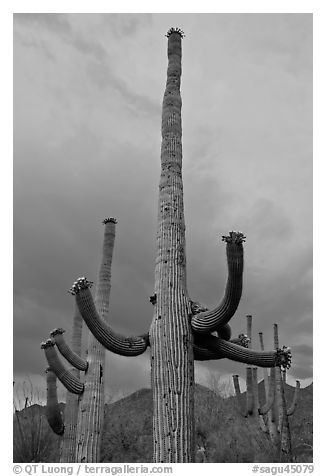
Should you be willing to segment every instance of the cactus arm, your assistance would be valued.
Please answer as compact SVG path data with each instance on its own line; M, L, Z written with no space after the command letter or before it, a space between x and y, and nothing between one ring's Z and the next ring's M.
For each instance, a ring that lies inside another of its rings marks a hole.
M213 360L217 360L225 358L225 356L223 355L218 355L217 351L208 349L197 343L193 343L194 356L195 360L202 361ZM245 347L249 346L248 345L248 339L246 335L245 334L241 334L236 338L232 339L228 342L232 343Z
M206 349L215 354L215 358L228 358L231 360L244 363L250 365L254 365L260 367L266 367L268 368L280 365L280 361L283 356L283 350L279 349L275 351L257 351L243 347L239 345L232 343L211 335L202 335L194 334L194 342L196 346Z
M53 371L57 377L65 387L65 388L71 392L79 395L83 393L84 389L84 385L69 371L64 367L59 358L55 349L55 344L53 340L49 339L41 344L41 348L44 349L45 355L49 366Z
M268 413L270 409L271 409L274 402L275 394L275 367L274 367L269 371L271 372L268 392L268 396L265 403L262 407L259 408L259 411L260 415L264 415Z
M232 333L232 332L231 328L229 324L225 324L224 326L218 328L217 331L218 337L225 340L230 341Z
M114 332L111 328L100 316L96 308L89 288L91 283L84 278L79 278L72 287L70 292L75 295L77 304L82 317L90 331L101 344L108 350L119 355L126 356L136 356L145 352L148 346L148 341L144 336L134 337L125 337Z
M66 342L63 336L64 330L61 328L57 328L50 332L51 339L52 337L55 342L57 347L62 356L74 367L79 370L86 371L88 367L87 361L83 359L76 353L72 350Z
M235 391L235 395L238 402L240 414L244 417L247 417L248 413L246 405L245 406L241 400L241 394L239 382L239 375L233 375L233 382Z
M289 407L287 411L287 415L290 416L294 414L298 402L298 398L300 387L300 381L297 380L293 398L291 406Z
M64 425L63 420L58 401L57 394L57 383L56 385L57 378L55 374L49 366L46 370L47 390L46 415L47 420L51 428L55 434L59 435L63 435L64 431Z
M243 262L243 242L245 238L243 234L238 232L230 232L228 236L223 236L223 240L227 243L226 248L228 268L228 278L225 291L224 296L220 304L214 309L210 311L206 311L193 315L191 321L191 325L194 332L201 333L207 333L218 329L228 323L236 311L241 298L242 290Z

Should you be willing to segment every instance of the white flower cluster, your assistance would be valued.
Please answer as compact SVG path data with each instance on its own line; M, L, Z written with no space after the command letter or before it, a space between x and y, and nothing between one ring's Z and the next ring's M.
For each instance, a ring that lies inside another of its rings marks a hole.
M92 287L93 283L92 281L88 281L83 275L83 277L79 277L73 284L69 290L68 292L73 295L79 294L80 290L85 289Z
M50 336L53 337L56 335L59 335L65 333L65 330L62 328L55 328L57 329L53 329L50 333Z
M249 342L250 344L251 340L246 334L242 333L240 334L239 334L238 338L239 338L241 342L240 341L240 345L246 348L250 347L249 346Z
M291 367L292 359L292 355L291 348L284 345L281 349L277 349L276 365L281 367L284 370L288 369Z
M48 347L55 346L55 342L51 339L47 339L46 341L41 343L41 349L44 349Z

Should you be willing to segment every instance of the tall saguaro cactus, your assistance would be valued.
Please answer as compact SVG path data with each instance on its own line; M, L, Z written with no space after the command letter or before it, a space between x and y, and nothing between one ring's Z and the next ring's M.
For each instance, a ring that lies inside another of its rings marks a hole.
M236 311L241 297L242 290L244 234L232 231L222 238L226 245L228 276L224 295L217 307L211 310L192 300L188 295L186 277L185 226L183 203L181 97L180 93L182 52L181 45L184 34L179 28L171 28L168 32L168 63L166 87L163 100L162 119L161 172L159 190L154 293L150 300L154 307L154 313L149 332L137 337L124 337L114 332L108 322L108 311L112 254L116 221L112 218L105 221L106 227L102 263L94 302L90 289L92 283L84 277L77 279L71 289L82 317L92 334L89 344L84 382L73 378L60 363L51 342L46 344L45 348L49 364L63 383L80 396L76 458L77 462L99 462L99 446L103 414L104 348L114 353L130 357L142 354L150 345L151 377L153 396L153 414L154 462L168 462L185 463L194 461L194 360L207 360L227 358L250 365L265 367L274 367L282 364L287 355L279 349L269 352L257 351L247 348L248 340L245 334L231 340L231 329L228 323Z
M186 280L185 230L183 201L182 166L182 142L180 80L181 74L181 32L172 31L169 35L168 46L168 55L169 59L166 88L163 101L162 124L161 171L158 213L157 248L155 267L155 288L156 300L150 334L152 379L152 385L154 404L153 426L154 450L155 460L159 462L172 461L187 462L194 451L194 431L193 424L194 400L193 396L194 374L194 365L191 328L189 324L190 303L187 295Z

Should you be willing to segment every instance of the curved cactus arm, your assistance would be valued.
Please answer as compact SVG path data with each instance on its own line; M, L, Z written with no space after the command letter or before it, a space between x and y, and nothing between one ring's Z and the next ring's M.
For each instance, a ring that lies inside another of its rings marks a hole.
M74 367L79 370L86 371L88 367L88 362L80 357L80 356L71 349L64 339L63 334L65 330L61 328L57 328L50 332L51 337L55 342L59 351L64 358Z
M46 417L49 425L55 434L59 435L63 435L64 431L64 424L58 401L57 394L57 378L53 370L49 366L46 370L47 390L46 412Z
M271 409L274 402L275 396L275 367L272 367L270 371L270 378L268 391L268 395L267 399L265 403L262 407L259 408L259 414L262 415L266 415Z
M49 339L41 344L41 348L44 349L46 358L49 366L53 371L57 377L65 387L68 390L72 393L78 394L82 394L84 390L84 385L69 371L64 367L59 358L55 349L55 342L51 339Z
M292 402L291 406L289 407L287 411L287 415L289 416L293 415L296 408L298 402L298 398L300 387L300 381L298 380L296 380L296 385Z
M199 347L203 348L215 354L215 358L228 358L231 360L244 363L248 365L254 365L260 367L269 367L282 366L288 364L288 348L282 349L278 349L275 351L255 351L221 339L211 335L199 335L194 333L194 344Z
M209 310L193 315L191 321L191 325L193 330L198 333L205 333L217 330L226 324L233 316L236 311L241 298L242 290L243 262L243 246L242 244L245 240L243 233L231 231L229 235L222 238L227 243L226 248L228 268L228 278L225 291L224 296L220 304L214 309L210 311Z
M76 298L76 302L82 317L89 329L98 341L108 350L119 355L126 356L136 356L145 352L149 344L147 334L142 336L132 337L125 337L114 332L106 322L102 319L98 313L90 291L91 282L87 281L85 277L81 277L75 282L70 291Z
M241 394L239 382L239 375L233 375L233 381L235 392L236 398L238 402L240 414L244 417L247 417L248 413L246 405L244 405L241 398Z
M246 334L242 333L236 338L232 339L231 338L229 342L232 343L239 345L246 348L249 348L250 340Z
M225 324L224 326L218 328L217 331L218 337L225 340L230 341L232 333L232 332L231 328L229 324Z
M216 360L220 360L226 357L223 355L218 353L215 349L213 350L205 348L203 344L195 343L193 345L194 355L194 359L199 361ZM240 345L238 346L248 347L248 339L245 334L241 334L236 338L232 339L228 342Z

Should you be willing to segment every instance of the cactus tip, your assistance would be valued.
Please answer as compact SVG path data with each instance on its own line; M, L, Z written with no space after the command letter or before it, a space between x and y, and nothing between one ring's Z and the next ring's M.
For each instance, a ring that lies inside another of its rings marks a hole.
M115 224L117 223L117 219L116 219L112 217L108 217L110 218L105 218L102 222L104 225L110 222Z
M41 343L41 349L45 349L46 348L55 346L55 342L51 339L47 339L47 340Z
M166 35L164 35L168 38L174 33L178 33L181 37L182 38L186 37L185 36L184 31L177 27L171 27L168 31Z
M222 241L224 241L228 243L240 244L244 242L245 242L246 238L243 233L239 232L231 231L229 232L229 236L222 236Z
M75 295L79 293L82 289L86 289L92 287L93 283L92 281L88 281L85 276L81 277L80 277L76 280L68 291L70 294Z
M65 331L63 328L57 328L53 329L50 333L50 336L53 337L57 336L55 335L60 335L66 332Z
M289 369L291 367L292 357L292 353L290 348L286 346L282 346L284 347L277 349L276 361L276 365L280 367L283 370Z

